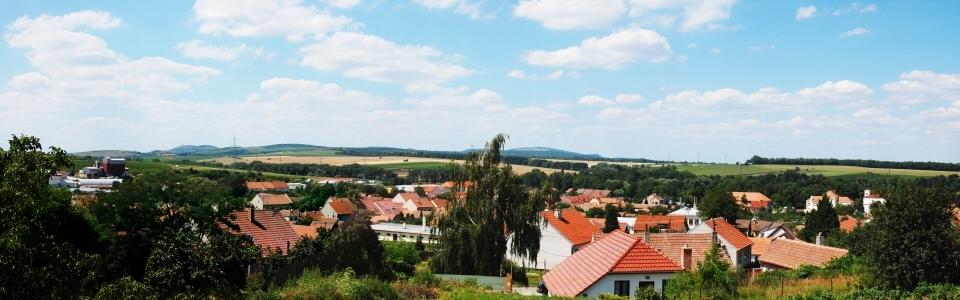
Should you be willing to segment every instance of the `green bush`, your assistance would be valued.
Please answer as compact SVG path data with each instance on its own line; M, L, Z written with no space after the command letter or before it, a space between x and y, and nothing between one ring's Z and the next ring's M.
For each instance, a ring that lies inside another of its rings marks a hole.
M130 277L123 277L123 278L103 286L99 289L94 299L99 300L130 299L157 299L150 287Z
M607 293L603 294L600 294L597 299L604 300L629 300L629 298L612 294L608 294Z
M657 293L653 286L636 287L635 295L635 299L640 300L658 300L662 299L661 294Z

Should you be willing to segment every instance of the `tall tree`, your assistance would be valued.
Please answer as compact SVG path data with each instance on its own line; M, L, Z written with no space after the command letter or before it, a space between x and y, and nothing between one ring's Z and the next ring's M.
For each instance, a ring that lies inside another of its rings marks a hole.
M852 252L865 258L873 269L871 273L875 282L882 287L911 290L922 282L934 284L938 283L957 282L960 278L960 246L958 246L958 233L952 224L950 208L957 203L958 196L942 183L943 178L933 178L899 183L887 190L886 195L887 203L872 211L873 220L854 232L853 237L856 242L851 248Z
M608 233L617 230L619 227L619 222L617 218L618 216L618 209L610 203L605 206L605 225L602 231L605 233Z
M736 221L738 213L741 209L732 195L732 194L718 186L716 186L708 190L702 201L698 202L698 208L700 216L706 219L718 217L724 218L729 223L734 224Z
M801 233L801 234L806 241L811 241L815 238L817 234L821 234L825 237L834 234L839 231L839 220L837 212L830 201L830 200L825 194L821 199L817 206L817 209L806 216L805 225Z
M458 182L474 182L464 197L451 201L448 213L442 217L439 223L440 237L440 250L431 263L438 271L468 274L495 275L499 273L509 244L510 251L515 255L535 261L541 234L539 213L545 206L544 200L530 194L508 164L501 163L501 152L506 138L502 133L492 139L481 153L469 153L463 167L456 167L455 177Z

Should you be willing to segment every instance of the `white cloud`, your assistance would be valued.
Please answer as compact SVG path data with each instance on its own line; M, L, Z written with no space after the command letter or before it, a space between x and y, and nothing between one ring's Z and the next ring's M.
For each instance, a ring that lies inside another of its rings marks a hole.
M752 46L748 47L748 50L752 51L757 52L769 51L775 49L776 46L772 44L768 45L760 45Z
M493 14L484 13L482 10L481 3L467 0L413 0L414 3L419 5L428 9L453 9L453 12L469 16L472 19L480 19L493 18Z
M209 59L223 61L233 61L243 55L247 55L253 57L259 57L264 55L263 49L258 47L257 48L249 47L245 44L231 47L227 46L220 46L210 45L203 41L198 39L194 39L190 41L178 43L177 48L185 57L197 59Z
M864 5L858 2L854 2L848 7L843 8L837 10L832 13L835 16L843 15L852 13L865 14L873 13L877 11L877 6L874 4Z
M528 74L521 70L514 69L508 72L507 76L511 78L517 79L538 80L555 80L563 78L578 78L582 77L582 74L573 71L555 70L549 73L542 75L532 74Z
M625 94L621 93L616 95L613 99L604 98L600 96L596 95L587 95L580 98L577 102L583 105L603 105L626 104L633 104L641 102L644 98L638 94Z
M317 42L299 49L302 55L301 65L324 71L339 71L346 77L357 78L378 82L443 82L472 74L474 71L446 60L451 60L440 51L428 46L406 45L399 45L379 37L362 33L338 32L328 37L319 38Z
M736 0L671 0L667 1L661 0L630 0L630 16L636 18L646 18L660 14L669 14L680 13L683 17L680 26L680 31L692 31L705 28L710 29L723 29L729 27L721 23L730 18L730 10L736 4Z
M198 0L193 7L195 18L199 24L199 33L217 35L224 34L237 37L253 37L282 36L292 41L298 41L308 36L317 36L342 29L353 22L350 18L343 16L336 16L312 6L307 6L300 0L284 0L272 1L250 0Z
M339 8L348 9L353 7L357 5L362 1L360 0L322 0L325 2L329 5L335 7Z
M493 106L503 105L503 97L494 91L486 89L479 89L471 92L468 87L460 87L458 88L443 88L436 90L422 98L412 98L404 99L402 103L425 107L436 108L453 108L476 107L487 108Z
M709 52L713 54L718 54L722 53L722 50L718 48L713 48L709 49Z
M545 28L561 30L588 28L600 28L608 26L619 20L626 10L623 0L521 0L513 11L514 16L533 20L541 23Z
M583 41L580 45L552 51L537 50L527 53L525 58L526 62L532 65L573 68L600 68L613 70L621 68L626 65L640 61L646 61L654 63L660 63L666 61L670 56L672 51L666 38L651 30L633 28L621 31L602 37L592 37Z
M900 74L900 80L883 84L883 90L890 94L890 98L905 104L915 104L924 103L930 100L960 101L960 73L948 74L944 74L923 70L915 70Z
M843 38L862 35L870 32L869 31L869 30L865 28L861 27L857 27L843 33L839 35L839 38Z
M818 10L816 6L811 5L811 6L802 7L798 8L795 15L795 19L798 20L810 19L810 18L814 17Z
M805 88L798 91L797 94L802 97L816 99L840 100L851 99L861 99L869 97L873 95L874 91L864 84L858 82L847 80L842 80L838 81L828 81L816 87L810 88Z

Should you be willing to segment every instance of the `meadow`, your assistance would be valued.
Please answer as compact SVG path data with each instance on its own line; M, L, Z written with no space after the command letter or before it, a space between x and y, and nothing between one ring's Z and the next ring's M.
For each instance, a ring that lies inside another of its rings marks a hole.
M697 175L703 175L707 176L714 175L724 176L731 175L760 175L764 174L777 173L788 170L799 169L800 172L807 174L817 174L827 176L849 176L865 174L918 177L960 174L960 172L955 172L924 170L898 169L888 169L848 166L826 165L741 165L719 164L705 164L701 165L691 164L675 165L679 170L688 171Z

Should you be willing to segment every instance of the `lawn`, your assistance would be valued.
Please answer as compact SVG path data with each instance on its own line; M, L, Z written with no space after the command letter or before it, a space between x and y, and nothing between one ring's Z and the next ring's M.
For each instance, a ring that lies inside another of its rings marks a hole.
M758 175L772 173L776 173L797 168L803 173L810 174L818 174L826 176L846 176L871 173L873 174L916 177L960 174L960 172L934 171L928 170L892 169L871 168L852 166L820 165L743 165L713 164L699 165L686 164L675 166L680 170L689 171L697 175L718 175L722 176L731 175Z
M158 172L172 169L171 165L161 162L157 162L149 160L127 160L127 167L132 175ZM75 171L85 167L92 166L95 160L81 157L70 157L74 164L73 171Z

